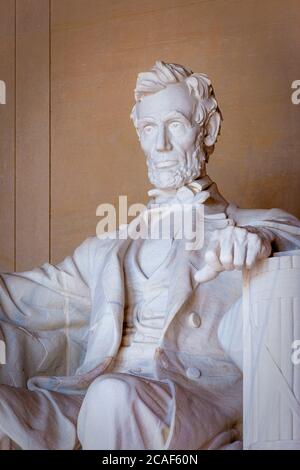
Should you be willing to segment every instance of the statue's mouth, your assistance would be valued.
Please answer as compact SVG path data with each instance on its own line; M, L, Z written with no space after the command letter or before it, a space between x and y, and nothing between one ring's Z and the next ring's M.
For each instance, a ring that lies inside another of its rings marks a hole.
M155 164L155 167L158 169L168 169L173 167L177 165L178 163L178 161L176 160L164 160L166 161L159 162Z

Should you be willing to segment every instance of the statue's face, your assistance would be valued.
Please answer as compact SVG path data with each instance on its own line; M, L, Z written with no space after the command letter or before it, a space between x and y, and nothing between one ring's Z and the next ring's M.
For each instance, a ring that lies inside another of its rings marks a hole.
M187 85L183 82L175 85L170 85L161 91L143 98L136 106L137 124L140 137L141 146L147 158L148 174L150 182L157 188L178 188L196 179L201 173L200 166L201 150L201 126L193 121L194 110L197 104L196 98L190 95Z

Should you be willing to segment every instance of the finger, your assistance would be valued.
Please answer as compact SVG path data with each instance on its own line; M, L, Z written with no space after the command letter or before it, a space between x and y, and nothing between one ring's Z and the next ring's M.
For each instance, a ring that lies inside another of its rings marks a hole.
M196 272L196 273L194 276L195 281L199 283L204 283L209 281L217 277L220 272L221 271L213 269L210 265L205 265L203 268Z
M234 238L234 234L233 230L227 230L225 231L220 233L220 257L219 255L220 262L225 270L232 270L233 268L233 258Z
M210 266L213 270L218 271L219 271L223 270L223 266L220 262L219 257L220 246L218 238L214 238L210 243L205 254L205 260L206 264Z
M261 242L260 238L256 235L251 233L249 233L247 238L248 242L247 245L246 266L247 269L251 269L254 265L256 261L258 258L261 248Z
M247 252L245 243L236 240L234 244L234 251L233 264L235 269L242 270L245 264L246 260L246 252Z

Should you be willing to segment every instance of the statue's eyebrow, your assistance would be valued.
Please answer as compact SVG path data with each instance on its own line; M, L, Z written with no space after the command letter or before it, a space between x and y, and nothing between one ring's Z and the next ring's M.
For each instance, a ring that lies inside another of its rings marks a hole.
M144 125L152 123L155 124L156 122L156 120L150 116L149 117L141 118L137 120L138 127L144 126Z
M162 122L167 122L173 120L179 120L183 122L189 127L192 125L190 121L182 112L176 111L171 111L163 117ZM143 125L154 123L152 124L157 124L157 119L151 116L150 116L138 119L138 127L145 126Z
M172 120L179 120L189 127L191 127L191 123L189 119L181 112L177 111L173 111L164 116L163 121L166 122Z

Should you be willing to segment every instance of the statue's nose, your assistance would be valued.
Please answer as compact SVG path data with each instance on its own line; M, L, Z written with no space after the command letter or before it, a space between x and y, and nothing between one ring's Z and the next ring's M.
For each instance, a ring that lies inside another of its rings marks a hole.
M168 134L164 125L161 125L158 130L156 145L156 150L160 152L172 150L172 146L169 140L168 135Z

